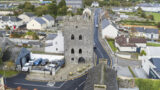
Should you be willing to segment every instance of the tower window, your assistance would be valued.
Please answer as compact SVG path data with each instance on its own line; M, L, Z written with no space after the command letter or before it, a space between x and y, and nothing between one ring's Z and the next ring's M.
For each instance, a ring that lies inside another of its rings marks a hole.
M71 50L71 54L74 54L74 49L72 48Z
M82 40L82 35L80 35L79 38L79 40Z
M74 61L74 58L71 58L72 61Z
M72 34L71 36L71 40L74 40L74 35Z
M74 27L78 28L78 26L76 26Z
M79 54L82 54L82 49L79 49Z

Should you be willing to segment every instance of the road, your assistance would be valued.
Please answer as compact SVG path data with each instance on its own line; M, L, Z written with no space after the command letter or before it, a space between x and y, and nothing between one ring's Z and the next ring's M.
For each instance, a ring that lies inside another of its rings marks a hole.
M39 90L83 90L84 84L85 84L86 76L88 75L85 75L79 78L72 80L71 80L64 82L50 82L50 85L49 82L39 82L29 81L25 80L26 73L25 75L25 73L21 73L16 76L11 78L7 78L7 86L13 88L18 88L16 87L20 86L25 89L30 90L34 90L32 89L37 88Z
M97 65L99 62L99 58L104 58L108 60L108 64L110 67L111 61L107 53L102 46L98 38L98 27L95 26L98 25L98 17L100 12L100 8L98 8L95 10L94 21L94 41L96 49L94 50L97 56Z

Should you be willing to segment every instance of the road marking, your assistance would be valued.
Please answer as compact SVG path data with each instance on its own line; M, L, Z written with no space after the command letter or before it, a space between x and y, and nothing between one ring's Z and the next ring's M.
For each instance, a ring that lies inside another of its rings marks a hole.
M79 87L83 85L85 82L84 80L80 85L79 83Z
M13 83L16 84L28 86L32 86L45 87L49 87L52 88L50 87L52 86L41 85L31 84L19 83ZM53 86L52 87L53 88L60 88L67 82L63 82L63 85L62 83L59 87Z
M74 89L77 90L77 88Z

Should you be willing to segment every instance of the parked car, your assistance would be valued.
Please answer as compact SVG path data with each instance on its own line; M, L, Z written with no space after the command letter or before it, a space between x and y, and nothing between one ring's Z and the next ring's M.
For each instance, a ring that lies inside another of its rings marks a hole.
M35 61L34 61L33 65L37 66L41 64L42 60L41 58L39 59L38 59Z
M45 58L43 61L42 59L41 65L43 66L47 64L48 62L47 58L46 60Z

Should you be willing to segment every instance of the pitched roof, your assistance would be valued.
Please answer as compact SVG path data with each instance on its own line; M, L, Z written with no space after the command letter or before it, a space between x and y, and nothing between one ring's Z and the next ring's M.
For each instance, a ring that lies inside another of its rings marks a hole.
M20 52L16 61L16 64L19 65L20 65L20 64L21 60L20 62L21 58L22 58L30 53L31 52L26 49L26 48L22 48Z
M117 42L120 46L127 47L136 47L136 43L146 43L146 39L144 38L138 37L140 38L128 38L123 35L116 37L115 42L116 40L116 44ZM127 39L128 39L128 40L127 41Z
M48 34L46 38L46 40L52 40L56 38L57 36L57 34Z
M23 13L29 17L34 17L36 15L32 14L34 13L28 12Z
M38 17L33 20L35 20L40 24L45 24L46 23L42 18Z
M102 22L102 29L103 29L109 25L110 25L110 24L109 20L105 19L103 19Z
M9 21L9 20L14 22L21 21L21 19L17 17L13 16L2 16L2 21Z
M160 58L151 58L150 60L152 64L156 66L157 67L153 69L160 75Z
M42 17L46 19L49 21L53 21L55 19L53 17L49 15L46 15Z
M137 27L133 28L138 32L148 33L152 33L157 34L159 33L159 30L158 29L150 28Z

